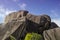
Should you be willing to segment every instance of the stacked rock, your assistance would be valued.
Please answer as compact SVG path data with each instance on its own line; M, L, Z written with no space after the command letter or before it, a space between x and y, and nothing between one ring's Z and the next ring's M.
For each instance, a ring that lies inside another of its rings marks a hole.
M28 11L24 10L21 10L17 12L14 12L6 16L4 24L5 24L5 29L7 26L7 30L9 30L9 33L10 33L8 37L5 38L5 40L9 40L9 36L11 35L15 37L16 39L17 40L23 40L25 37L27 33L33 33L31 32L37 33L43 35L43 31L55 28L58 27L56 24L51 22L51 20L50 16L43 14L45 15L40 15L38 16L30 14ZM8 34L4 34L7 35L8 35ZM54 25L53 26L53 24L54 24ZM56 26L57 27L55 27L55 26ZM6 30L6 32L7 32L7 31Z

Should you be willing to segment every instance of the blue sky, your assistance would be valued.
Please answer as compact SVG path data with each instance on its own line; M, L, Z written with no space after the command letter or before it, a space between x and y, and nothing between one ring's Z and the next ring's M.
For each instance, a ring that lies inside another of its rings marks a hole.
M52 21L56 22L59 26L60 24L60 0L0 0L0 23L4 22L4 20L5 16L12 12L20 10L27 10L31 13L35 15L47 14L48 15L51 17Z

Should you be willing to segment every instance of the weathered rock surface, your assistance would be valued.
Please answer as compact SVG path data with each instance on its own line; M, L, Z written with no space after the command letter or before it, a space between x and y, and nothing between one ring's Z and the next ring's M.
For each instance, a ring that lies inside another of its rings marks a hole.
M40 15L38 16L30 14L28 11L22 10L21 11L10 13L12 14L7 15L5 19L4 26L1 30L0 28L0 40L9 40L9 36L12 35L17 39L15 40L24 40L26 33L32 33L32 32L41 34L42 35L43 35L43 31L51 29L58 27L56 24L51 22L51 20L50 16L46 15ZM3 31L2 32L2 30L3 30Z
M7 23L12 20L15 19L17 19L27 15L28 11L23 10L19 10L21 11L10 13L10 14L6 16L5 21L5 23Z
M15 30L19 28L26 20L25 21L25 17L23 18L21 18L17 20L9 22L10 23L5 24L5 27L1 30L0 31L0 40L5 40L5 38L9 37L14 31L15 33Z
M38 29L39 32L38 33L42 33L43 30L48 29L50 25L51 21L50 17L48 15L40 15L40 16L36 16L31 14L27 14L26 18L27 17L28 20L31 21L27 24L30 25L30 27L32 27L31 29L33 28L34 31L34 28ZM29 26L28 29L30 30ZM33 27L32 26L33 26ZM32 31L32 30L31 31Z
M51 28L50 26L51 29L60 27L56 24L57 23L51 22Z
M45 30L43 34L44 35L44 39L47 40L60 40L60 28L53 28L55 29Z

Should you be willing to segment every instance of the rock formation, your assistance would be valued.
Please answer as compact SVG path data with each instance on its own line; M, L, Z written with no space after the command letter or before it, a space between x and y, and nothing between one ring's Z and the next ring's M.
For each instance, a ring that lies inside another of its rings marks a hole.
M17 19L27 15L28 11L23 10L19 10L21 11L11 13L5 17L5 23L8 23L9 21Z
M60 28L53 28L55 29L45 30L43 34L44 35L44 39L47 40L60 40Z
M30 14L28 11L24 10L19 10L21 11L10 13L10 14L6 16L4 24L4 29L3 27L0 31L0 40L9 40L9 36L11 35L15 37L16 39L17 40L24 40L26 33L31 33L32 32L37 33L43 35L43 31L55 28L58 27L57 25L51 22L51 20L50 16L46 15L40 15L38 16ZM55 26L56 26L57 27L55 27ZM2 30L3 30L3 31L2 32Z

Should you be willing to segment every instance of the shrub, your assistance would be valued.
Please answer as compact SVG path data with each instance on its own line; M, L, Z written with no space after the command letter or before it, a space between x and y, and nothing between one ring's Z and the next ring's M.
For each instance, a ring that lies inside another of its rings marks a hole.
M27 35L26 35L24 40L41 40L42 38L43 37L39 34L35 33L27 33Z

